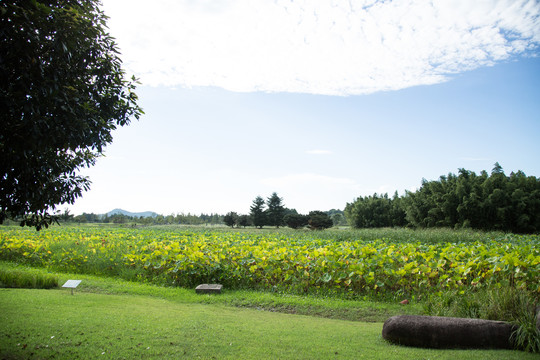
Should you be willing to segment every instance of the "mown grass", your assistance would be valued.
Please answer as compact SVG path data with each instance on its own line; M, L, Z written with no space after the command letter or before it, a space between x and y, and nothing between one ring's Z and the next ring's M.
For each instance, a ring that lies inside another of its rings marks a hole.
M262 292L258 291L225 289L219 296L203 295L196 294L193 289L146 284L128 281L117 278L88 275L53 272L44 269L31 267L10 262L0 261L0 271L13 271L47 275L57 278L60 285L69 279L79 279L83 280L75 292L122 295L135 295L148 296L176 302L220 305L269 311L355 321L374 322L382 322L391 316L399 314L423 314L423 309L420 303L413 302L405 306L395 302L386 302L366 300L351 300L329 297L307 295L303 296L281 293Z
M194 290L137 283L111 278L86 275L54 273L6 262L0 262L0 271L13 270L57 277L60 284L70 278L83 280L73 296L65 289L41 291L11 291L0 288L0 299L3 311L0 315L0 358L11 359L36 358L150 358L255 358L309 359L340 358L392 359L413 358L448 359L455 357L462 359L528 359L530 355L519 351L435 350L404 348L386 343L381 338L382 322L391 316L401 314L420 314L423 310L420 304L403 305L392 303L361 301L247 291L225 291L220 295L197 295ZM303 314L312 316L294 316L290 314Z
M0 299L3 310L0 315L0 358L9 359L45 358L76 359L165 359L169 358L206 359L426 359L528 359L538 358L530 354L516 351L486 350L439 350L408 348L389 344L381 338L382 323L366 323L235 308L216 304L187 303L148 296L134 295L111 295L78 291L73 297L68 291L54 290L0 289Z

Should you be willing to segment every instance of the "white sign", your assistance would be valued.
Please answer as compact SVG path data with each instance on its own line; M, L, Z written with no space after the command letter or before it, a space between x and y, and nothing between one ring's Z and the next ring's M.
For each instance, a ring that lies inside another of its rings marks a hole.
M80 284L82 280L69 280L61 287L66 288L71 288L71 293L73 296L73 290Z
M61 287L66 288L75 288L80 284L82 280L69 280Z

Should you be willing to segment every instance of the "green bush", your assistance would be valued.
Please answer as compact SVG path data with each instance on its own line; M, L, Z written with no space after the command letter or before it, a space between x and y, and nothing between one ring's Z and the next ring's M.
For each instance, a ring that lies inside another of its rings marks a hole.
M14 269L0 269L0 287L9 288L33 288L46 289L58 287L58 277L48 274L44 274L37 271Z
M529 308L526 307L521 309L516 322L518 325L517 331L513 333L512 338L517 348L523 349L530 352L536 353L540 353L540 330L536 326L536 313L534 308L529 307Z
M510 286L497 289L483 289L476 292L461 294L457 291L448 291L441 294L432 296L425 302L424 309L428 315L473 318L478 318L490 320L506 321L518 325L517 329L511 336L517 348L531 352L540 353L540 332L536 327L536 310L539 299L532 294Z

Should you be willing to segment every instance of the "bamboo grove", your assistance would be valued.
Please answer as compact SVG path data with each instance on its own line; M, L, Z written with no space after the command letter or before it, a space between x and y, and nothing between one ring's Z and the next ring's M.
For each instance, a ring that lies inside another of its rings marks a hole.
M346 205L345 214L350 224L357 228L366 228L396 226L406 226L418 228L438 227L465 228L506 231L516 233L536 233L540 231L540 180L533 176L527 176L522 171L512 172L508 177L497 162L490 175L484 170L478 175L474 172L460 168L457 175L450 173L434 181L423 180L420 188L414 192L406 192L404 196L399 197L397 193L391 198L386 194L361 197Z

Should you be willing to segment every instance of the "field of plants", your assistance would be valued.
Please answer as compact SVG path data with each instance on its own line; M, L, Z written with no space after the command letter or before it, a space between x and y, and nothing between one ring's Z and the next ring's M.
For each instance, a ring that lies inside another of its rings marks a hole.
M404 229L398 230L391 229L367 231L358 230L294 231L286 229L234 230L192 228L113 228L82 226L54 227L40 231L15 227L0 227L0 259L44 267L53 270L121 277L130 280L186 287L193 287L201 283L220 283L230 289L256 289L294 293L312 293L353 297L373 297L398 298L441 293L450 289L461 293L487 287L513 286L538 296L540 292L540 235L506 235L502 233L481 233L446 230L417 231Z

